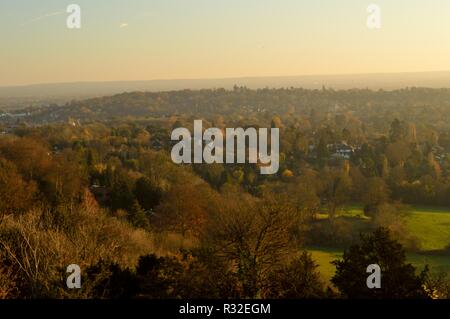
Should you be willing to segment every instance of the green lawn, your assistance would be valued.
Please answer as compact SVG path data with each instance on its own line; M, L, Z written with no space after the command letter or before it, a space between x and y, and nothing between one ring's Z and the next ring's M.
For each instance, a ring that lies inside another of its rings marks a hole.
M357 217L363 219L369 219L369 217L365 216L364 212L363 211L363 207L362 205L354 204L355 205L350 205L343 208L340 212L341 215L346 216L353 217Z
M450 208L436 208L416 207L407 221L409 230L412 234L420 239L422 246L422 250L441 250L450 246Z
M414 265L418 270L422 270L427 264L430 266L430 271L436 273L446 272L446 273L450 272L450 255L431 255L425 254L409 253L407 255L408 261Z
M413 235L419 239L421 243L421 250L425 251L436 250L441 250L450 247L450 208L446 207L437 207L415 206L407 219L407 225L412 235ZM350 217L355 217L364 219L368 219L363 212L362 206L355 204L346 207L340 211L340 215Z
M327 282L329 282L335 272L335 267L331 263L332 261L341 257L343 252L337 249L325 248L315 247L311 247L307 249L312 255L313 260L319 265L318 269L323 279Z
M312 255L313 258L319 266L318 269L323 279L327 282L329 282L335 272L335 267L331 263L332 261L341 257L343 252L337 249L316 247L309 247L308 250ZM450 256L431 255L412 253L408 253L407 258L408 262L415 266L419 272L428 264L432 273L450 272Z
M410 215L407 220L407 225L412 235L416 236L421 241L421 253L408 253L407 257L409 262L413 264L420 272L427 263L430 267L432 272L450 272L450 254L443 253L439 254L433 252L445 249L446 247L450 247L450 208L436 207L414 207ZM335 268L330 262L342 256L342 250L336 248L310 247L308 249L312 254L314 260L318 263L320 271L324 280L329 281L335 272ZM368 218L363 213L361 205L350 205L339 212L341 216L351 217L355 218L355 222ZM323 219L327 216L321 216Z

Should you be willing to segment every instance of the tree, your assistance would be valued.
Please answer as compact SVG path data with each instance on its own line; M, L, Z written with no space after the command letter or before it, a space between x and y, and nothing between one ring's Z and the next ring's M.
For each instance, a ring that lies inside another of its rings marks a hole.
M183 271L177 280L176 289L176 295L182 298L197 299L211 299L209 298L217 299L242 298L238 283L237 276L232 272L228 261L224 261L216 257L212 251L208 249L204 249L200 247L192 250L182 250L178 260L182 267Z
M367 180L366 188L362 196L362 200L365 205L364 210L366 215L371 216L378 205L381 205L389 200L389 193L388 188L385 182L382 178L378 177L372 177Z
M55 206L58 204L69 204L77 200L81 197L84 188L87 184L87 173L77 161L76 153L72 151L64 151L59 154L55 155L52 160L52 169L42 178L41 185L41 189L47 200L49 202Z
M30 179L38 180L51 171L52 167L51 157L48 149L40 139L28 138L1 139L0 144L0 152L6 159L14 163L17 168L19 173L23 176L25 180L32 180Z
M265 297L270 298L298 299L325 298L325 291L323 282L321 281L320 274L317 270L318 266L312 259L310 253L304 251L301 255L293 260L281 269L271 274L270 279L271 285L265 294Z
M110 199L111 209L116 210L121 209L130 210L132 206L135 199L135 196L133 192L133 188L132 181L125 172L118 171L120 172L115 172L114 180L112 188L110 194Z
M139 281L137 276L127 268L126 269L122 269L119 264L112 262L106 262L101 259L98 263L90 266L86 269L84 277L82 280L83 284L83 290L87 291L90 298L94 298L125 299L135 297L139 290Z
M369 144L365 143L364 143L361 148L357 153L357 157L359 160L359 166L364 176L369 177L377 176L378 174L376 164L376 158L375 153L373 149Z
M149 227L149 221L144 211L139 204L137 200L134 200L129 212L129 220L132 224L133 226L145 229Z
M330 154L328 150L327 144L324 138L320 138L319 142L317 146L317 158L319 161L321 165L323 165L329 157Z
M234 265L233 270L237 277L242 288L243 297L253 298L261 296L264 290L269 284L269 275L284 264L286 258L294 252L296 247L292 232L298 227L299 217L296 210L289 206L282 200L276 201L272 198L267 198L262 202L257 201L253 198L234 193L231 199L224 201L211 217L207 226L205 234L202 239L202 246L210 247L218 258L230 262Z
M343 172L339 170L323 170L323 176L324 190L323 195L326 200L328 208L328 212L330 221L332 222L336 216L336 212L338 208L348 200L351 188L351 180L348 175Z
M185 181L181 184L172 185L169 192L165 194L161 202L155 209L154 224L158 226L160 230L166 230L179 232L184 236L188 234L196 236L201 233L208 215L208 211L214 209L214 201L216 194L205 182Z
M406 143L402 141L397 141L397 142L389 144L386 149L386 153L385 154L392 166L400 165L403 166L408 158L411 154L411 150L407 143Z
M34 198L36 194L37 188L34 182L25 182L18 173L14 164L4 159L0 158L0 217L4 214L8 214L24 212L32 207L34 202Z
M161 189L155 185L149 178L145 177L141 177L136 181L135 190L135 194L140 206L146 210L151 210L160 203L162 195Z
M172 257L158 257L153 254L151 255L147 255L140 257L136 270L136 274L139 279L140 285L140 294L146 298L176 298L177 296L176 284L183 271L183 268L176 258Z
M100 297L91 295L90 287L93 282L87 281L82 285L82 289L67 290L62 284L67 277L65 268L75 261L82 269L86 269L102 260L106 263L118 263L121 267L128 266L134 266L139 257L150 250L151 242L149 234L142 230L133 229L128 223L118 220L99 208L92 196L87 192L81 204L57 208L67 210L64 214L69 217L61 219L60 214L56 209L49 210L35 209L23 214L13 214L4 219L0 224L0 293L5 289L4 285L15 290L18 298L63 298L72 297L77 298ZM8 270L6 274L15 282L12 286L2 278L5 274L4 267ZM115 286L119 289L123 289L122 284L118 282Z
M371 222L376 228L383 227L389 230L393 238L397 239L402 245L409 249L417 249L420 247L420 243L419 239L411 234L407 226L407 217L410 213L410 207L406 205L396 202L391 203L385 203L377 206L373 209Z
M271 121L271 128L282 128L283 126L282 122L280 117L276 115L275 117L274 115Z
M389 230L382 228L378 228L374 233L367 235L361 235L361 243L352 246L344 252L343 258L332 262L336 267L336 273L331 281L346 298L381 298L388 299L411 298L427 298L427 294L424 289L424 285L427 273L427 267L418 277L415 272L417 270L410 264L406 264L406 257L404 248L396 241L391 236ZM366 284L366 280L369 275L366 271L368 266L375 263L381 267L381 288L377 289L369 289Z
M394 120L391 124L389 135L390 135L390 139L392 142L396 142L404 140L408 137L409 129L408 125L404 122L397 119L394 119Z

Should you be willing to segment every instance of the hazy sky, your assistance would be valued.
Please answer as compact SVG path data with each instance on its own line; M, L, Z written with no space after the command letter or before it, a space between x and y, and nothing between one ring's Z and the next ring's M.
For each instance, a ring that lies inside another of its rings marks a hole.
M380 0L376 1L354 0L70 0L0 0L0 86L8 85L53 82L168 79L181 78L220 78L225 77L398 72L450 70L450 0ZM378 3L382 10L382 29L370 31L366 25L368 4ZM66 28L66 8L71 2L81 6L81 29L73 30Z

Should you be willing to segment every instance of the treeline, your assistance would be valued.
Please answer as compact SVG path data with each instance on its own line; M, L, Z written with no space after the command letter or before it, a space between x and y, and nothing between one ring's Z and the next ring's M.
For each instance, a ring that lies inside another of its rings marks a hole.
M308 116L312 115L317 119L327 115L330 111L351 112L369 127L382 127L387 130L390 121L397 117L407 121L432 125L439 129L448 129L450 89L405 88L400 90L386 91L380 90L376 91L364 89L338 90L327 88L320 90L310 90L298 88L270 89L264 89L252 90L245 87L236 87L232 90L219 89L209 90L189 90L165 92L136 92L72 102L61 106L53 105L48 108L42 107L28 120L36 122L50 122L63 121L70 117L82 120L110 120L114 118L135 117L159 117L185 114L189 116L211 118L220 114L226 117L237 119L244 116L250 121L261 116L269 118L274 114L282 115L288 113L298 116ZM33 108L25 109L32 112Z

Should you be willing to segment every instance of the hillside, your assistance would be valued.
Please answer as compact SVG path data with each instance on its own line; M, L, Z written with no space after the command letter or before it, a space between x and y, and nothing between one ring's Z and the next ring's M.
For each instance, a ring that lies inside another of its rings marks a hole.
M369 74L324 75L262 77L223 78L213 79L176 79L141 81L82 82L37 84L18 86L0 87L0 109L5 108L9 109L33 105L68 102L74 99L83 99L136 91L147 91L152 92L163 91L211 89L221 88L230 89L234 86L245 86L251 89L300 87L307 89L320 89L324 86L335 89L363 89L367 88L375 90L381 89L392 90L409 87L450 88L450 71L447 72L426 72L404 73Z

